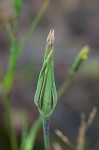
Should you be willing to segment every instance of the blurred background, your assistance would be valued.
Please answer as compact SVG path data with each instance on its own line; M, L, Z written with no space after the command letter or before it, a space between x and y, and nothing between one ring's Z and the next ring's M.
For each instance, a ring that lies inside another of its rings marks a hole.
M37 108L35 106L33 101L40 69L42 65L46 42L46 39L50 29L55 29L55 76L57 89L59 89L66 77L70 67L75 57L82 47L87 44L90 46L91 50L88 59L81 66L78 72L74 76L71 84L63 95L59 101L53 114L51 119L50 128L50 141L58 141L58 138L55 134L55 129L58 129L64 133L70 140L75 145L78 134L78 130L80 125L81 119L81 114L83 111L86 115L86 119L88 119L89 114L94 106L99 107L99 1L97 0L50 0L49 5L41 20L31 35L26 43L18 60L16 69L14 82L12 90L10 95L13 114L13 125L17 135L20 143L20 138L23 125L25 121L25 115L28 114L29 128L35 121L39 115ZM8 15L9 20L13 19L13 0L0 0L0 63L0 67L4 74L6 73L7 69L8 60L10 49L10 44L8 35L3 25L6 14ZM21 14L19 18L19 25L18 40L22 37L28 29L43 3L43 0L22 0L22 9ZM99 115L98 110L92 125L88 131L86 136L88 143L88 150L98 150L99 132ZM5 114L2 98L1 97L0 104L0 145L0 149L3 150L8 149L9 144L7 124ZM35 150L39 150L38 143L43 147L43 142L42 133L40 132L35 145Z

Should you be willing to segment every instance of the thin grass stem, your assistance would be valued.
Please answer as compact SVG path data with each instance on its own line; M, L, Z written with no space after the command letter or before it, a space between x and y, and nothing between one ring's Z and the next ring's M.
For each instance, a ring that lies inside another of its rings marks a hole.
M26 33L22 39L19 44L19 52L21 50L28 39L29 37L36 27L41 19L47 8L49 3L49 0L45 0L41 8L36 16L33 21L30 27L29 28L29 29Z

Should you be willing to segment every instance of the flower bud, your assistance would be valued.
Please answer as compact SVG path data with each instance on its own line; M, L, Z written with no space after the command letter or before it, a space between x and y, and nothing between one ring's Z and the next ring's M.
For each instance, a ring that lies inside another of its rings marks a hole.
M55 83L54 74L54 64L53 60L54 50L54 46L53 46L55 38L54 35L54 30L50 30L49 34L47 38L45 54L44 59L43 65L41 69L38 81L37 88L35 95L34 100L35 105L38 107L40 114L46 117L49 117L53 111L57 102L57 95Z
M83 61L87 59L89 51L89 47L88 46L84 46L78 54L75 59L71 67L71 68L70 72L73 73L77 71L78 71L78 70L83 62Z

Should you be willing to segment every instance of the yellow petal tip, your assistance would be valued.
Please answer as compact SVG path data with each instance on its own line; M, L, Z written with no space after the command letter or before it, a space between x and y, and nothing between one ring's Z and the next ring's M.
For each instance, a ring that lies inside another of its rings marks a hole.
M84 46L81 51L80 54L82 59L85 60L88 58L89 48L90 50L89 46Z

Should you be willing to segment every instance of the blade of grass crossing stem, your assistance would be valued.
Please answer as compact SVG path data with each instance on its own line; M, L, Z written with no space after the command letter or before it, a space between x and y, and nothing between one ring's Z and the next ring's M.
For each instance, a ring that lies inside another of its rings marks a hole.
M34 146L36 138L41 126L41 118L38 118L31 128L29 133L26 139L25 144L24 150L32 150ZM23 149L22 148L22 150L23 150Z

